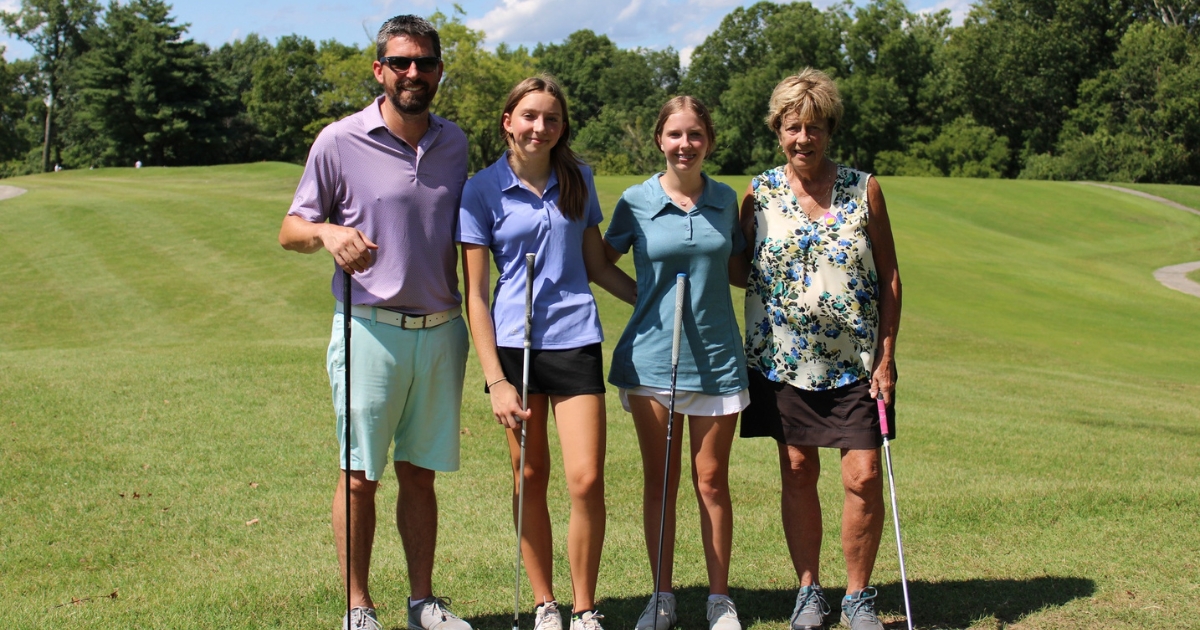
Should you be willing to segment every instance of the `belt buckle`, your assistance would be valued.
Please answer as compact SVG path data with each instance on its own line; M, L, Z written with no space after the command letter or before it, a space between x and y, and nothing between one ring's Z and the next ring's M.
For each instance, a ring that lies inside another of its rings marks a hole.
M402 319L401 323L403 329L421 329L425 328L425 324L426 316L418 316L402 315ZM416 324L410 326L410 322Z

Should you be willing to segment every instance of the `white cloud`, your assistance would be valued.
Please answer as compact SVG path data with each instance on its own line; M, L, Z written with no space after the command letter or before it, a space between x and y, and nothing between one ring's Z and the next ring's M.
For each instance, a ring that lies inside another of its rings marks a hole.
M974 3L974 0L940 0L934 5L914 9L910 5L910 9L917 13L928 14L935 13L943 9L948 9L950 12L952 25L957 26L961 26Z
M642 6L642 0L632 0L618 15L616 19L619 22L626 20L637 15Z
M679 54L680 64L681 68L685 69L690 66L691 58L697 46L686 46L680 49Z
M482 17L468 20L469 27L485 31L492 46L500 42L531 46L541 43L559 42L575 30L588 29L607 36L623 47L640 46L655 48L695 46L718 25L722 17L735 7L744 4L743 0L623 0L619 2L582 2L555 0L499 0ZM697 39L693 34L698 28L704 34Z

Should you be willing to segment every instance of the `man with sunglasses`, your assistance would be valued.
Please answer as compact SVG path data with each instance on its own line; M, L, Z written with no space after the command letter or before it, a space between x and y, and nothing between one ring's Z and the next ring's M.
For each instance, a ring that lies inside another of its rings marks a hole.
M328 249L338 267L352 274L352 421L351 471L343 471L334 494L332 521L343 577L346 567L345 474L351 477L351 610L343 621L343 628L381 629L367 585L375 522L375 494L388 462L388 447L394 443L393 463L399 483L397 522L405 553L411 589L408 617L409 630L471 630L431 589L437 525L437 504L434 489L435 472L459 469L459 416L468 337L460 312L454 231L462 189L467 177L467 137L456 125L428 112L443 73L438 33L430 22L408 14L390 19L379 29L374 74L385 92L364 110L326 127L314 142L296 194L279 236L284 248L307 253ZM327 358L340 442L345 440L343 314L348 307L338 303ZM341 272L335 268L332 290L336 300L343 295Z

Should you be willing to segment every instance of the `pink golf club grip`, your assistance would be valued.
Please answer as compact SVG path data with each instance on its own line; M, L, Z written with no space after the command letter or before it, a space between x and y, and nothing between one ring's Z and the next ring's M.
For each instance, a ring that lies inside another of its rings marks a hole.
M882 396L876 399L881 431L881 432L885 437L890 433L887 416L886 404Z

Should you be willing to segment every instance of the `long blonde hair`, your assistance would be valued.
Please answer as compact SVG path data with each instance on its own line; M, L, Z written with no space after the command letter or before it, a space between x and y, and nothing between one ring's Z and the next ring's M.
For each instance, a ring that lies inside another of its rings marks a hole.
M559 199L558 207L563 216L571 220L578 220L584 217L589 195L580 167L581 159L570 147L570 126L567 102L563 90L556 80L548 73L522 80L510 91L500 118L502 132L511 150L513 143L512 135L504 130L504 119L513 113L522 99L530 93L541 92L549 94L557 100L562 112L563 131L557 142L550 150L550 164L558 179Z

